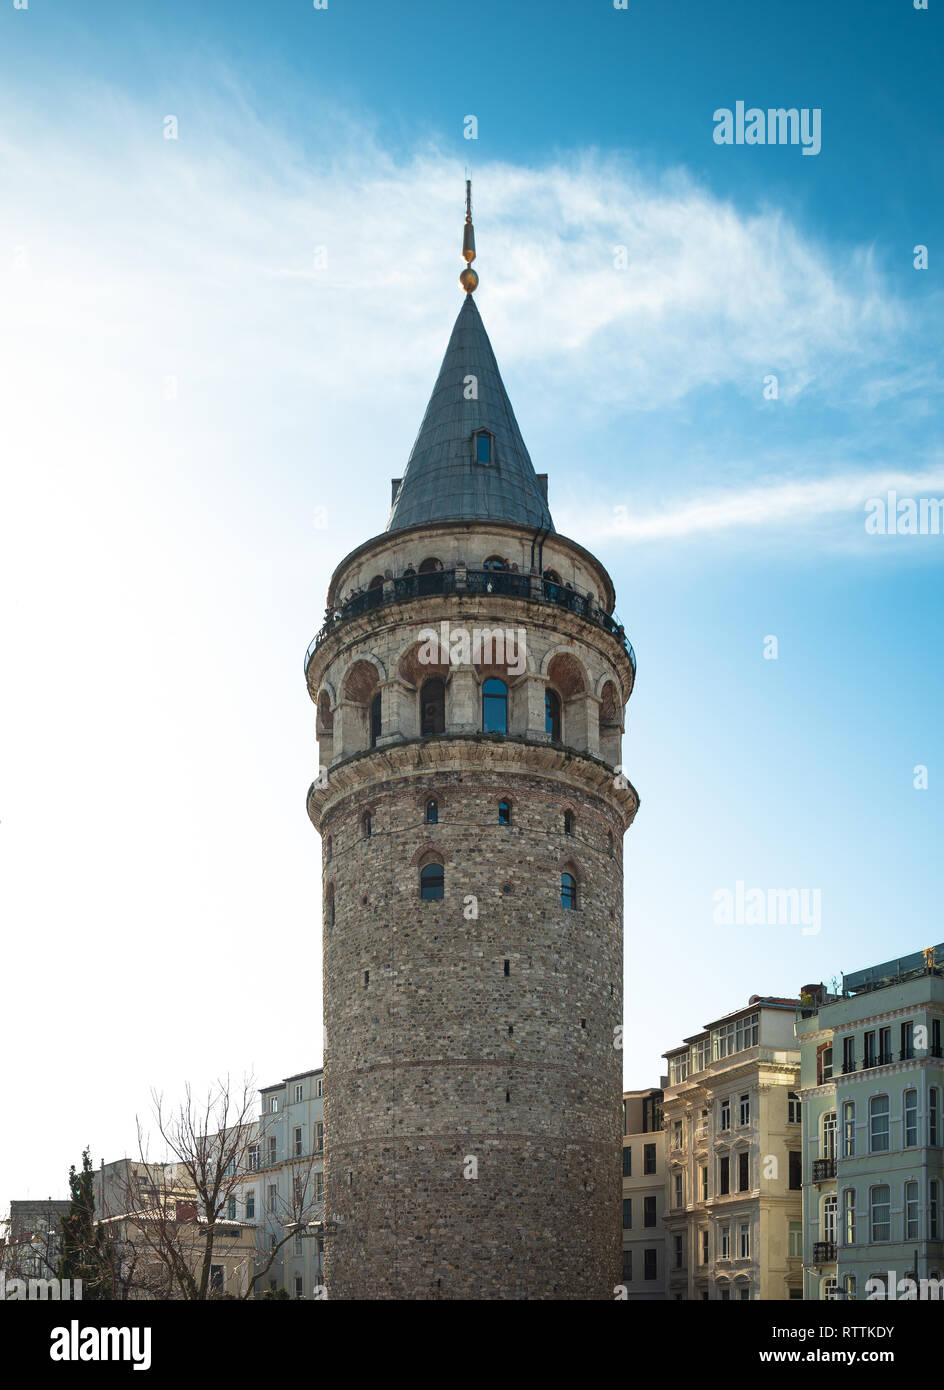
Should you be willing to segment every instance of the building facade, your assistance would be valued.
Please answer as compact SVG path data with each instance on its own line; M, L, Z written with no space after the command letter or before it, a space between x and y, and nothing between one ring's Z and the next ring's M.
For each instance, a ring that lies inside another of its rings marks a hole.
M663 1089L650 1088L623 1093L622 1197L621 1219L623 1248L621 1281L629 1301L660 1301L665 1299L665 1245L664 1222L665 1182L665 1151L663 1119Z
M800 1053L793 1029L799 1000L753 996L746 1007L726 1015L665 1054L669 1065L669 1084L664 1093L666 1163L665 1228L668 1300L784 1300L802 1298Z
M944 944L843 977L841 994L829 994L821 984L805 987L803 1016L796 1027L802 1055L805 1298L814 1300L912 1296L927 1297L944 1275L944 1061L941 1056L944 1021Z
M633 652L615 618L613 581L593 554L554 531L544 478L534 472L472 293L478 277L463 271L466 295L407 468L394 482L388 529L345 557L330 582L326 622L305 657L308 689L316 708L322 773L308 794L308 814L323 839L326 1281L330 1298L612 1298L620 1273L620 1054L614 1043L622 1012L622 841L638 802L620 767L624 709L636 678ZM467 220L465 255L475 255Z

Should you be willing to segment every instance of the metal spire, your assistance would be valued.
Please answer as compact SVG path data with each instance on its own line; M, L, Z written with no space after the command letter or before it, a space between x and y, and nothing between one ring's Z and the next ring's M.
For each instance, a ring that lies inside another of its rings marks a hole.
M475 270L471 268L471 263L476 257L474 230L472 219L471 194L471 178L466 178L466 215L463 236L462 256L466 263L466 267L459 276L460 286L470 295L478 286L479 278Z

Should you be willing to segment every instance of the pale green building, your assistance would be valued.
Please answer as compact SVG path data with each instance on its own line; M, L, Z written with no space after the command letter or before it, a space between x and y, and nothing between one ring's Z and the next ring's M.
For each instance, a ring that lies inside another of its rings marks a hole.
M920 1288L920 1280L940 1280L944 1269L944 1061L941 1054L944 1019L944 944L843 977L841 993L829 994L822 985L806 986L796 1030L801 1049L804 1298L813 1300L833 1298L857 1299L910 1296L909 1280L917 1281L918 1296L935 1296L934 1285Z

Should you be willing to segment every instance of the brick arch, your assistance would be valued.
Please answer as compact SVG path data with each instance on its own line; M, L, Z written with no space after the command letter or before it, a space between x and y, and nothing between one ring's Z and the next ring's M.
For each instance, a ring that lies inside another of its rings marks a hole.
M566 854L561 856L558 862L557 869L558 874L571 873L574 877L579 887L583 887L586 880L586 876L576 856L572 854Z
M380 683L386 680L386 673L381 662L372 655L358 657L346 668L341 683L342 698L364 704L368 703L376 693Z
M327 688L323 686L317 697L316 735L320 738L322 734L332 735L334 726L333 702Z
M397 673L402 680L418 690L424 681L433 676L447 681L450 671L448 652L444 651L437 636L435 641L427 641L411 640L402 650L397 660ZM421 656L433 656L438 655L439 661L421 660Z
M447 863L447 856L443 844L427 840L413 855L410 862L412 868L420 869L432 862L440 863L444 868Z
M564 701L588 692L592 686L584 663L570 650L565 648L556 648L547 653L542 664L541 675L556 688Z

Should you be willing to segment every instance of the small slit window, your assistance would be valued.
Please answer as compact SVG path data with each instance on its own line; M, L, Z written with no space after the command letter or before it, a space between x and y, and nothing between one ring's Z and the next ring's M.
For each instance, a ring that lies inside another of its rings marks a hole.
M476 457L476 462L482 464L490 464L492 461L492 443L491 436L485 431L480 431L475 435Z
M499 825L508 826L511 824L511 804L506 800L501 800L498 805L498 821Z
M420 893L421 899L427 901L444 899L444 868L442 864L436 862L425 865L420 871Z
M369 812L362 817L362 833L364 838L370 838L372 834L372 818Z
M438 803L435 799L431 799L426 802L425 817L426 824L438 824Z
M555 690L547 689L545 699L545 723L546 731L552 742L561 742L561 699Z
M370 708L370 746L375 747L381 735L382 727L381 695L379 691L372 700Z
M577 886L575 877L571 874L566 872L561 875L561 907L566 910L575 910L577 905Z
M563 818L564 833L569 836L573 836L574 832L574 818L572 810L565 810Z

